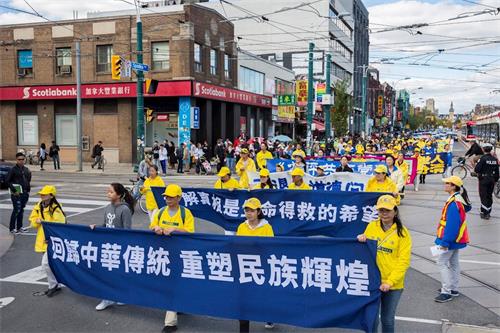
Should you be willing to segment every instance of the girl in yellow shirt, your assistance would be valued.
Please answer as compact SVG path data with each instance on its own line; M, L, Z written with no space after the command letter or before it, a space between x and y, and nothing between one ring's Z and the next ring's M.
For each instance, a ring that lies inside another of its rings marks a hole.
M249 180L247 172L250 171L256 171L256 169L255 162L251 159L249 157L249 152L247 148L243 148L240 153L241 157L237 164L236 165L236 171L240 179L239 183L241 188L244 189L249 189Z
M145 181L140 191L144 195L146 195L146 208L148 211L150 222L154 216L158 209L154 196L150 188L154 186L159 187L165 187L165 184L162 178L158 174L158 166L152 165L149 169L149 177Z
M42 200L34 206L29 218L31 226L32 227L37 230L35 246L35 252L44 253L42 259L41 265L46 273L48 282L48 289L46 292L46 297L52 297L61 289L58 285L58 282L51 269L48 263L47 248L47 243L41 223L42 221L60 223L66 223L66 217L61 206L55 197L56 193L56 187L48 185L43 187L39 194Z
M380 218L369 223L364 233L357 237L359 242L364 242L368 239L377 241L377 251L376 262L381 274L381 282L380 289L382 293L381 297L380 314L382 325L382 332L395 332L395 315L398 303L403 292L405 275L410 265L411 250L412 244L411 236L407 229L403 226L399 216L396 200L392 195L383 195L378 199L376 207ZM373 331L378 331L376 326Z
M272 189L275 187L274 186L271 181L270 176L270 171L264 168L259 172L260 180L261 181L257 184L253 186L252 190L265 189Z
M245 213L246 221L240 224L235 235L240 236L274 237L274 233L271 225L267 221L264 217L261 208L261 202L256 198L249 198L244 204L243 208ZM247 320L240 320L240 332L249 332L249 326L250 322ZM265 328L270 329L274 327L274 323L266 322Z

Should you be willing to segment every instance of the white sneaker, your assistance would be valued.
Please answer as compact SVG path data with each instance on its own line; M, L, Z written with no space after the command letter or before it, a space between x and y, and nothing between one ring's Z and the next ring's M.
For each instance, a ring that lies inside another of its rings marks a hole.
M269 322L265 324L265 329L273 329L275 327L274 324L275 323L269 323Z
M116 303L113 301L106 300L102 300L96 307L95 309L98 311L101 311L114 304Z

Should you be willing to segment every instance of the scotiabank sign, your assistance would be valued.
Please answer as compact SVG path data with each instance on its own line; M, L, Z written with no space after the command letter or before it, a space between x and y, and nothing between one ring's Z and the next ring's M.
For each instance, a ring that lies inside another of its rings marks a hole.
M39 86L17 87L0 87L0 100L32 100L55 99L76 99L76 85L59 85L57 86ZM132 98L136 97L137 92L135 83L118 83L114 84L84 84L81 88L81 94L83 99L98 98ZM169 82L159 82L156 94L152 95L145 94L146 97L179 96L191 96L191 81L171 81Z
M234 89L222 87L200 82L194 82L193 96L224 101L258 106L262 107L271 108L272 106L272 98L267 96L256 94Z

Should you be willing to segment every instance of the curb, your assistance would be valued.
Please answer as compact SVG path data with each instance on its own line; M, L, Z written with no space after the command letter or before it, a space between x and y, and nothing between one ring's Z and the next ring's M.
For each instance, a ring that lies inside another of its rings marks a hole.
M0 224L0 258L8 251L14 240L14 239L13 235L9 232L8 228Z

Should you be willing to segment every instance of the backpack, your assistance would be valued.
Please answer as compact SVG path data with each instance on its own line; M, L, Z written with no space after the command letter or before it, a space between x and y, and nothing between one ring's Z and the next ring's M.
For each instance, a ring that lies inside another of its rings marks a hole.
M180 206L180 212L182 224L184 225L186 214L186 209L184 206ZM168 206L165 206L161 208L158 213L158 222L160 222L164 212L167 207Z

